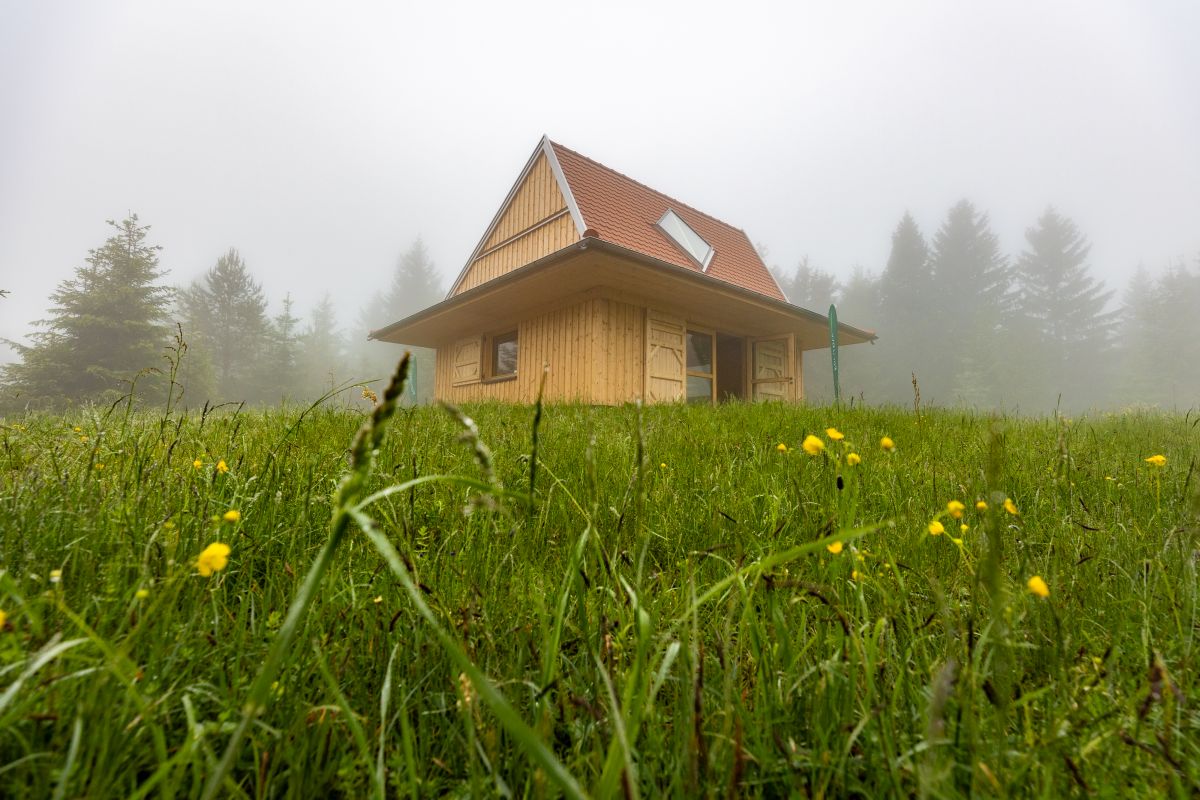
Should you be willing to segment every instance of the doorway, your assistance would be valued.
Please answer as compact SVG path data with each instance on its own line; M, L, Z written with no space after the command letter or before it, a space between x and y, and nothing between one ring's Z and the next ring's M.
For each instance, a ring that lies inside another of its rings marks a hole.
M746 373L745 364L745 338L717 332L716 338L716 359L718 366L717 373L716 398L718 402L736 401L747 399L745 380Z

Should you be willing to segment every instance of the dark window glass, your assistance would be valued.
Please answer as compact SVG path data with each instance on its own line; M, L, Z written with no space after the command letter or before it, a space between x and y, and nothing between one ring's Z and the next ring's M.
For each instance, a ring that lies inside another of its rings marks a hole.
M516 374L518 355L517 331L504 334L495 336L492 340L492 346L491 359L493 376L506 376Z
M712 402L713 380L709 378L692 375L687 375L687 402L692 403L707 404Z
M713 357L712 338L709 334L688 331L687 336L687 370L712 374Z

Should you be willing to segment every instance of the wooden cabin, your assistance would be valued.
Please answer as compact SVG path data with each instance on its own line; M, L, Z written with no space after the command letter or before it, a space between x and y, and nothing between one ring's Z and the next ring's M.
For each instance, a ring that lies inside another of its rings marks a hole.
M491 399L518 402L535 401L546 367L545 399L610 405L630 401L711 403L727 399L796 401L803 397L801 362L805 351L829 346L828 318L822 314L790 304L744 232L543 137L443 301L370 334L372 339L436 348L435 398L455 403ZM838 335L842 345L874 340L872 332L841 324Z

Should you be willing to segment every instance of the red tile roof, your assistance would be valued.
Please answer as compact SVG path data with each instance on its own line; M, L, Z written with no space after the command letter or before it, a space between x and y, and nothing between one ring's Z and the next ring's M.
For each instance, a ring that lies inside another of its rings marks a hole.
M587 229L591 229L599 238L672 264L700 272L701 268L658 227L657 223L669 208L673 210L714 249L707 275L778 300L787 300L744 232L642 184L561 145L550 142Z

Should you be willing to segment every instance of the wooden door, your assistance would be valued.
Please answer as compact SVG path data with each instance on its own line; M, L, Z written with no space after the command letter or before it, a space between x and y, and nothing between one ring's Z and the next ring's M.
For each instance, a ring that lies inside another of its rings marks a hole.
M751 393L753 401L789 401L794 399L794 337L789 335L774 337L766 337L750 340L750 363Z
M646 320L646 342L644 392L645 402L650 403L679 402L685 398L686 374L685 327L684 320L647 309Z

